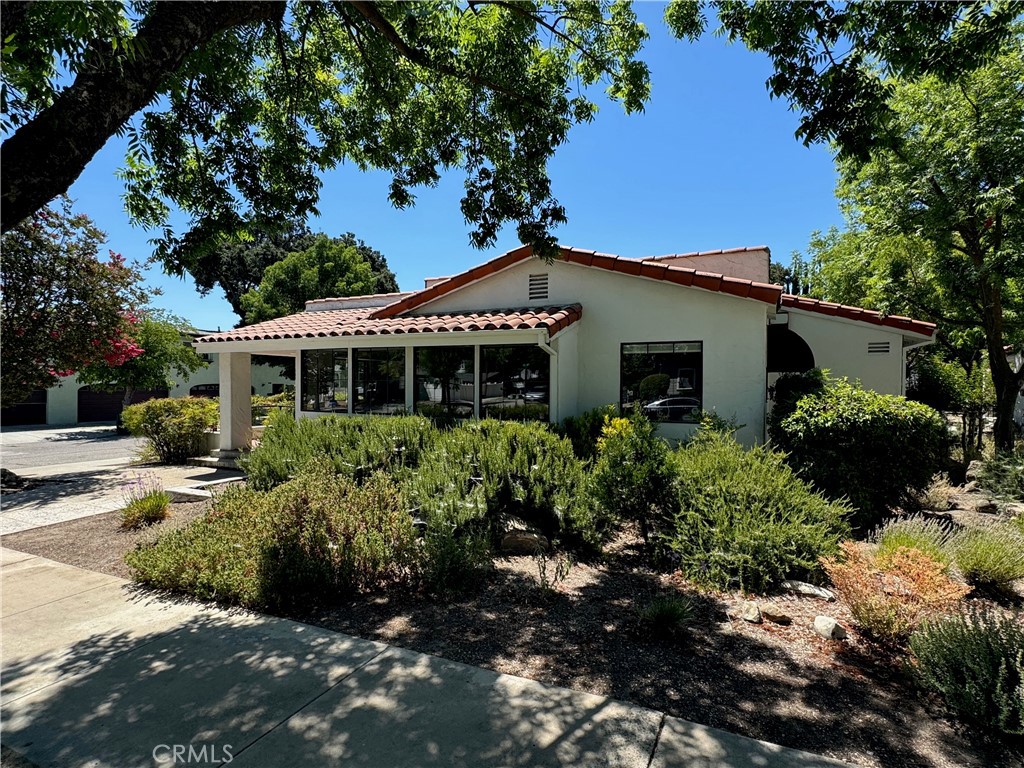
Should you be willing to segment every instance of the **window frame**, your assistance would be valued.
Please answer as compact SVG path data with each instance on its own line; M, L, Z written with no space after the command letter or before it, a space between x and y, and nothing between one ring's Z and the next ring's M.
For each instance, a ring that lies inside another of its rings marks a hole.
M650 346L667 345L673 345L672 355L679 354L695 354L675 351L675 345L699 345L699 351L695 353L700 355L699 373L695 373L694 377L695 389L697 393L695 399L699 402L698 413L703 412L705 395L704 382L704 374L705 348L703 339L692 339L688 340L656 341L632 341L620 343L619 360L618 404L620 413L625 413L625 404L623 400L625 371L624 372L625 354L625 348L643 345L649 350ZM651 420L658 424L699 424L699 419L690 420L663 418ZM682 398L688 395L674 395ZM645 351L646 355L653 354L649 351ZM690 368L693 366L684 366Z

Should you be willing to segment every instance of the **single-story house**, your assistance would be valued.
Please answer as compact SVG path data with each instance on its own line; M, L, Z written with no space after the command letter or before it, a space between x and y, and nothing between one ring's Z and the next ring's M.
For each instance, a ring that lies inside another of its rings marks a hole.
M541 260L525 245L455 276L427 279L423 289L411 292L309 301L301 314L196 338L197 351L220 355L220 450L236 450L250 445L250 355L294 356L297 372L296 418L330 414L371 414L418 413L464 417L538 418L554 422L609 403L642 408L659 422L662 435L680 439L693 431L700 411L711 411L742 424L738 437L749 444L763 439L770 386L780 373L822 367L884 393L904 393L907 349L932 342L933 324L788 294L768 280L770 252L765 246L645 258L626 258L563 246L557 260Z

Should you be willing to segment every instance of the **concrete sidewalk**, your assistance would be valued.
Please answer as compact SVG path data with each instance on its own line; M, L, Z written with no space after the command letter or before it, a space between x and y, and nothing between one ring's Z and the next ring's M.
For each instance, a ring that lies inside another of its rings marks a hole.
M38 486L3 495L0 505L0 536L20 531L124 508L123 488L138 476L158 478L164 488L200 486L210 482L244 476L238 471L188 466L132 466L129 459L122 458L54 465L18 471L23 477L41 481Z
M0 548L2 567L2 742L40 766L111 768L226 764L247 768L362 765L374 768L428 766L608 766L623 767L714 766L841 766L838 762L733 735L606 698L553 687L273 617L164 600L132 590L123 580Z

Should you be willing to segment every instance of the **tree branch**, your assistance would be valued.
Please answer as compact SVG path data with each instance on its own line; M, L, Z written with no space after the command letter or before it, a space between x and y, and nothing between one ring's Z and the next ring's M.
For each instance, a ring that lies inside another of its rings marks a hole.
M237 26L281 19L286 8L283 1L169 3L158 0L136 36L135 56L129 58L113 51L95 52L70 87L61 92L52 105L43 110L4 141L2 151L3 173L0 182L0 216L3 233L68 189L99 150L129 118L154 100L167 76L178 70L188 55L206 45L218 32Z

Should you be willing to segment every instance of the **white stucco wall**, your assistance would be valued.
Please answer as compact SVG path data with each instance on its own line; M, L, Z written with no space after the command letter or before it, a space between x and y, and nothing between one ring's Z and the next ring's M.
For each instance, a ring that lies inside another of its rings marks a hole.
M898 330L848 321L840 318L796 310L786 310L789 316L789 329L803 338L812 350L816 367L828 369L833 377L847 377L853 380L859 380L864 387L886 394L904 395L904 373L903 334ZM889 342L889 353L868 353L870 342Z
M620 344L637 342L696 341L703 342L703 408L727 418L736 418L744 427L737 436L748 444L761 439L764 424L767 314L772 308L761 302L558 261L550 265L532 258L417 309L421 313L581 303L584 317L575 324L576 359L575 372L559 370L560 390L566 387L574 374L577 378L576 412L620 401ZM527 289L529 274L548 273L550 294L545 300L529 301ZM666 424L660 429L667 438L681 438L693 432L693 425ZM558 356L561 369L571 365L571 355Z
M72 425L78 423L78 391L80 387L76 376L62 378L58 386L50 388L47 392L47 425ZM219 374L218 355L211 355L212 361L204 368L197 370L187 379L177 382L169 390L170 397L182 397L188 395L192 386L219 383ZM275 366L256 365L252 367L252 384L258 394L271 395L274 383L291 384L295 382L279 375L279 368Z

